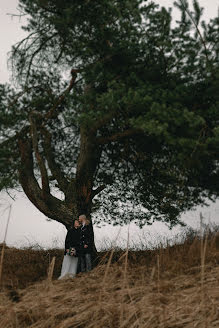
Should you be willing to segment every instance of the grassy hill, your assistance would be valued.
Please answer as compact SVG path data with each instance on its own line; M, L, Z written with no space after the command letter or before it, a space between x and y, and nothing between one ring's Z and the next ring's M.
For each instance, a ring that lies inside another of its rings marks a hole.
M60 270L63 254L62 250L43 250L6 248L3 266L3 277L0 295L0 322L2 328L28 327L37 328L131 328L156 327L173 328L198 327L219 327L219 321L219 236L218 231L209 233L202 239L197 236L189 237L181 244L146 251L116 250L99 253L99 263L92 272L84 274L80 273L75 279L61 281L57 280ZM52 256L56 256L54 270L52 266ZM48 277L48 267L50 272Z

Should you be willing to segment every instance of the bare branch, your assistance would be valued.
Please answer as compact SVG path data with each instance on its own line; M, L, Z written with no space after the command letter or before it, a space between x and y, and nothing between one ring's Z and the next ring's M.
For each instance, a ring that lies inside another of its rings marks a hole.
M48 41L52 39L54 37L58 35L58 33L55 33L53 34L44 41L39 47L39 48L36 49L31 56L30 59L28 66L27 73L27 78L25 79L28 79L30 72L33 61L36 55L41 51Z
M208 52L207 48L206 43L197 24L196 21L195 21L193 16L189 10L185 5L183 1L184 0L180 0L180 2L183 8L186 12L193 24L194 25L197 32L200 38L202 44L203 44L205 51L205 56L208 64L210 64L210 60L208 56Z
M102 185L93 190L92 191L91 197L92 199L103 190L107 187L104 185Z
M142 134L142 130L138 129L129 129L127 130L113 134L113 135L106 137L100 137L96 138L96 142L99 144L106 144L113 141L117 141L130 136L138 134Z
M59 97L53 107L49 110L45 116L45 119L43 125L45 125L46 121L51 118L53 118L57 116L57 112L56 114L55 112L59 105L63 102L65 98L70 92L74 86L75 85L75 81L77 77L77 73L80 71L76 69L73 69L71 70L72 78L68 87Z

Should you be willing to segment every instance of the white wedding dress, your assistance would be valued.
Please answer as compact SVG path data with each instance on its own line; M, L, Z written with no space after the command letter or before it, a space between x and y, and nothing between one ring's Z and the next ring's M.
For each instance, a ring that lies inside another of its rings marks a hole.
M63 279L72 278L76 275L77 271L78 261L78 257L70 256L66 254L67 255L64 255L62 266L61 273L60 277L57 279Z

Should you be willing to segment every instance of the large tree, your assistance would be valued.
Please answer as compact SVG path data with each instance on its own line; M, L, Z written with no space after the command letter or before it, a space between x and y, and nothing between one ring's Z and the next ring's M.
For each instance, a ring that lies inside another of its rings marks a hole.
M93 213L97 223L101 220L115 224L121 224L133 220L141 226L156 220L162 220L173 225L179 222L180 213L210 199L214 200L219 194L218 142L219 138L218 117L219 109L219 67L218 63L219 45L219 18L212 19L209 23L201 22L202 9L195 0L192 12L186 0L180 0L175 4L181 12L181 19L173 24L171 11L141 0L19 0L20 12L29 18L24 29L29 35L13 47L10 61L15 82L13 87L8 85L0 85L1 162L0 183L1 188L16 188L21 186L29 199L46 216L64 224L68 229L73 217L85 212L89 217Z

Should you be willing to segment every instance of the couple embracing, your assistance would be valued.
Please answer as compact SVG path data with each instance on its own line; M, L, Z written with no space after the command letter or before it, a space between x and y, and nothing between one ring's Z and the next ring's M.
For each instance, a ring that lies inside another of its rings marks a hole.
M74 225L67 233L65 241L65 252L62 265L61 274L59 279L70 277L74 277L77 272L86 272L91 271L92 267L91 255L92 251L93 241L93 231L90 222L85 215L80 215L78 219L74 220Z

